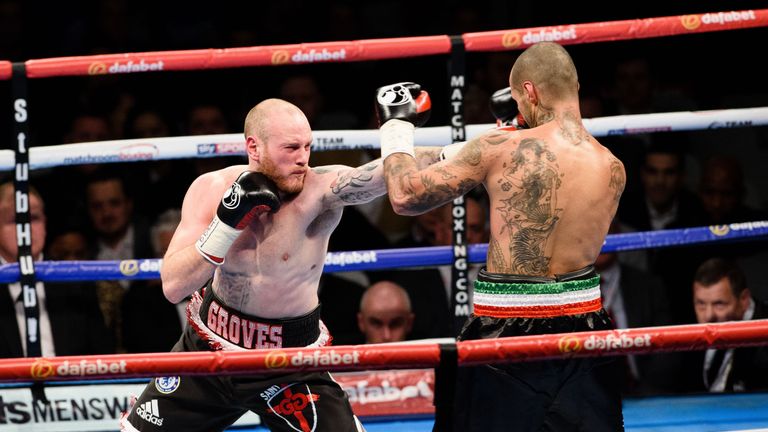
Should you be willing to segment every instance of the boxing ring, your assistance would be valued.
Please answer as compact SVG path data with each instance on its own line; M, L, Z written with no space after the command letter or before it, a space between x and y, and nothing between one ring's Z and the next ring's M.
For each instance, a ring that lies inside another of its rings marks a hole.
M213 374L283 373L289 371L331 370L348 393L354 409L369 431L430 431L446 405L440 395L455 368L463 366L573 357L612 356L768 344L768 320L713 324L658 327L456 342L452 340L395 344L282 349L247 352L198 352L0 359L0 430L116 430L120 411L127 408L130 393L138 393L149 377ZM47 146L29 146L27 124L26 79L51 77L187 70L325 62L367 61L437 54L461 55L465 51L520 50L539 40L553 40L565 44L623 40L768 26L768 10L750 10L465 34L458 37L438 36L225 49L123 54L33 60L15 64L0 61L0 79L14 80L15 150L0 150L0 171L15 171L17 198L26 196L29 171L57 166L238 155L245 155L241 134L233 134L109 141ZM624 401L625 425L630 431L755 429L768 427L768 394L730 394L628 399ZM768 125L768 107L758 108L634 115L585 119L586 128L596 137L665 131L680 131ZM158 279L162 259L103 261L31 262L20 246L20 264L0 265L0 282ZM328 252L324 271L338 272L485 262L487 244L459 245L451 247ZM696 244L752 240L768 236L768 220L725 225L608 235L602 252L616 252ZM378 132L374 130L314 131L313 150L370 149L378 148ZM464 125L456 118L456 125L417 129L416 145L445 145L458 136L471 137L495 125ZM50 403L47 408L35 405L28 387L43 383ZM231 429L235 430L263 430L256 415L248 415ZM466 299L453 303L456 312L465 311ZM24 199L17 199L17 214L25 214ZM462 297L462 291L454 288L453 297ZM23 233L24 218L18 223Z

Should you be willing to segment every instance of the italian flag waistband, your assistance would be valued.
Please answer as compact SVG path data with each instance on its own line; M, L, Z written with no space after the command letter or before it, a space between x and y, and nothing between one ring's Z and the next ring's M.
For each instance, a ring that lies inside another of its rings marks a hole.
M549 283L501 283L476 280L474 286L474 314L478 316L487 316L499 318L525 317L540 318L580 314L598 311L602 308L599 275L589 279Z

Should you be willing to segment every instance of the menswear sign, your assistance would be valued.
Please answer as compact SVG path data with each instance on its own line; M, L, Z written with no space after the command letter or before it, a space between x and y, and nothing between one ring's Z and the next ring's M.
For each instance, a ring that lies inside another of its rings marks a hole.
M33 403L30 388L13 388L0 390L0 432L38 431L55 432L75 432L117 430L121 413L128 409L130 396L141 394L145 384L60 385L46 387L45 392L51 404ZM414 414L431 415L434 411L433 402L434 392L434 372L430 369L417 370L394 370L335 373L334 377L346 392L357 416L369 417ZM236 426L250 426L260 424L259 416L249 412L235 423ZM317 356L305 356L303 362L322 362ZM278 354L277 362L288 362L288 357L281 358Z
M145 384L110 384L112 385L58 386L45 387L45 392L50 404L33 403L30 388L3 389L0 393L0 432L23 431L75 432L118 430L120 414L128 409L130 396L140 394ZM235 425L252 425L261 424L257 415L249 413L239 420Z

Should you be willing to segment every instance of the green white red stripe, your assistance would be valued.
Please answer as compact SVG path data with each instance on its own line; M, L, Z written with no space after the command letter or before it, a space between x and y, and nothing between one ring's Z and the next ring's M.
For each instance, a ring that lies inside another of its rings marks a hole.
M602 307L599 280L599 275L589 279L563 282L537 284L529 283L501 283L482 281L475 281L474 300L474 314L480 316L488 316L500 318L523 317L539 318L579 314L597 311Z

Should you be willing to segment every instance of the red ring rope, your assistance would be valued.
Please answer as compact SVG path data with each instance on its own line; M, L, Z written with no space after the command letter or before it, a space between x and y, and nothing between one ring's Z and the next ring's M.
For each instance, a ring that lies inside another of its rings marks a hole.
M209 49L82 56L27 60L26 65L28 78L82 75L114 74L159 71L192 70L329 62L365 61L449 53L451 47L449 35L296 44L222 49ZM553 40L564 45L657 37L768 26L768 9L718 12L640 19L541 27L462 34L467 51L521 50L541 40ZM9 79L11 75L11 63L0 61L0 79Z
M298 348L229 352L199 352L29 358L0 359L0 381L26 381L35 380L58 381L98 378L116 378L203 374L235 374L322 370L341 371L375 369L399 369L437 366L440 359L439 344L419 344L365 345L313 348ZM719 348L768 344L768 319L710 324L702 324L532 336L461 342L457 343L459 364L464 366L490 363L570 357L584 357L702 349L710 346Z

